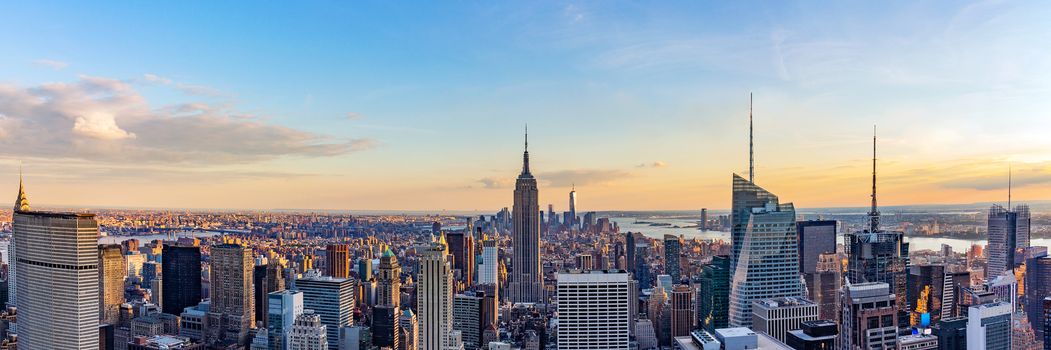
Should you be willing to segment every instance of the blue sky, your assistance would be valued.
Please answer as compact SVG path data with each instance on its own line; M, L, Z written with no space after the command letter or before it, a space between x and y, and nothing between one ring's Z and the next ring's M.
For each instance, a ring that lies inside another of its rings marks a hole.
M879 125L887 202L900 204L965 202L1000 198L1002 173L1011 162L1025 184L1018 198L1044 199L1051 193L1048 108L1051 45L1048 4L1004 1L962 2L798 2L554 2L346 3L340 2L20 3L0 5L0 84L1 144L10 175L23 159L33 195L48 204L137 206L370 209L490 209L511 204L509 186L519 168L522 126L529 122L535 171L541 178L542 202L561 203L570 184L577 182L583 204L595 209L684 209L728 206L729 173L747 171L747 93L756 93L757 182L800 206L864 205L871 125ZM85 183L92 189L70 191Z

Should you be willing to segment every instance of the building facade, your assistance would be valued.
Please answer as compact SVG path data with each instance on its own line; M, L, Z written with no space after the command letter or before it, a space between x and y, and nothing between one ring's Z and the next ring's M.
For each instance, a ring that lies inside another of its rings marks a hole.
M540 242L538 191L536 178L530 173L529 163L528 142L526 138L526 149L523 155L523 169L516 181L514 193L514 203L512 213L513 226L512 235L513 252L512 259L512 270L510 278L509 297L512 302L541 303L546 302L540 256Z
M18 326L18 347L22 349L69 349L94 350L99 348L99 321L100 315L98 231L98 224L93 214L60 213L32 211L20 180L19 190L12 219L12 251L17 252L8 258L14 266L11 275L14 279Z
M713 257L711 262L703 267L698 290L698 325L710 333L716 329L728 327L729 292L730 288L729 256L720 255Z
M627 272L592 271L584 273L576 272L562 272L557 275L557 307L559 315L559 327L557 336L558 348L562 350L572 350L629 349L629 308L631 292L630 276Z
M818 320L818 305L809 300L801 298L777 298L754 301L752 309L753 315L753 331L765 333L780 341L785 342L789 331L799 330L804 322Z
M162 311L166 313L178 315L186 308L196 306L202 299L202 284L201 251L199 246L193 245L175 245L165 244L162 249L162 289L165 291L162 296Z
M447 247L443 234L438 240L418 249L421 253L419 264L419 278L417 285L417 311L418 329L417 350L449 350L462 348L459 332L455 331L453 327L453 284L452 267L449 261Z
M269 293L267 296L268 301L267 324L266 328L267 336L268 350L284 350L288 349L288 342L287 335L291 328L297 317L302 314L304 309L303 298L303 293L295 291L285 290Z
M209 315L208 343L213 345L223 343L233 343L244 345L249 344L249 329L254 326L255 306L253 275L254 261L251 248L236 243L226 243L211 247L211 307Z
M871 282L844 286L842 297L843 313L841 317L841 327L839 345L839 349L845 350L864 349L898 349L898 309L895 304L897 299L887 284L882 282Z
M328 339L328 332L325 325L321 323L321 317L313 312L313 310L304 310L303 314L297 316L293 324L288 333L288 350L324 350L331 349Z
M1012 331L1011 316L1014 306L1007 302L999 301L988 302L968 307L967 338L967 350L974 350L1011 349Z
M304 309L313 310L327 330L327 339L334 340L327 343L330 350L338 350L339 328L354 326L353 316L355 303L355 284L353 279L322 276L316 273L310 273L295 281L296 290L303 293L303 299Z
M350 278L350 258L348 245L344 244L331 244L326 246L326 271L328 276L339 278Z
M127 272L121 246L116 244L109 245L99 245L98 257L99 273L100 315L100 323L105 324L117 325L120 319L120 305L125 302L124 289L125 281Z
M733 178L732 241L730 298L729 303L729 325L735 327L752 327L751 307L753 301L781 297L802 297L798 260L798 249L794 206L790 203L780 204L776 195L735 174Z
M1029 247L1030 235L1030 215L1028 205L1018 205L1013 212L999 205L994 205L989 209L988 222L988 243L986 248L988 256L987 264L986 279L991 280L1004 274L1013 269L1015 262L1016 251Z

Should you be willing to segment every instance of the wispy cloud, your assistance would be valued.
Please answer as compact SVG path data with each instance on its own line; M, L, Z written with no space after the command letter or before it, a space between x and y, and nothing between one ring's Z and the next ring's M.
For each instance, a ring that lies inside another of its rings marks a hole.
M48 59L39 59L34 61L34 64L56 70L62 70L70 65L66 62Z
M227 95L220 90L207 86L195 84L190 84L173 80L173 79L153 74L146 73L148 74L143 74L141 81L147 84L169 86L186 94L190 95L212 97L218 97Z
M636 164L636 168L662 168L668 166L666 165L668 164L663 161L658 160L651 163L641 163L637 165Z
M514 183L514 179L509 177L503 178L488 177L477 180L482 184L483 187L489 189L501 189L508 188L512 187Z
M342 139L264 122L255 118L239 116L227 106L198 103L152 108L130 83L108 78L83 76L73 83L50 83L27 88L0 83L0 156L68 158L115 163L181 163L214 164L247 163L282 157L319 157L340 155L375 147L372 139Z
M575 170L565 170L541 173L537 175L538 179L549 186L558 187L566 187L576 185L604 185L626 178L634 176L627 171L614 169L577 169Z
M364 115L354 112L348 112L346 116L347 120L352 121L359 120L364 118Z

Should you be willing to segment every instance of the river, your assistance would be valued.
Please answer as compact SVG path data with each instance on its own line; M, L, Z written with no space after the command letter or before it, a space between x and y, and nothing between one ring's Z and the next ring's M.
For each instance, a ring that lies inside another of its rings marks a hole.
M635 223L635 218L625 217L620 217L610 219L617 223L621 232L639 232L648 237L660 240L665 234L680 235L687 239L718 240L729 240L730 233L725 231L701 231L696 228L697 222L693 219L645 219L645 223ZM952 247L954 252L966 252L972 244L986 245L986 240L974 240L950 238L918 237L906 237L906 241L910 244L910 251L927 250L940 250L942 244L947 244ZM1051 239L1033 239L1030 246L1044 246L1051 247ZM653 226L647 223L671 224L669 226ZM837 242L842 244L842 236L838 236Z

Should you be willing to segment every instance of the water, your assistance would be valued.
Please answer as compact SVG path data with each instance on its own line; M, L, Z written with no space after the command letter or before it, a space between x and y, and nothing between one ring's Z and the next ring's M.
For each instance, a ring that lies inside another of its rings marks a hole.
M101 244L119 244L130 239L137 239L142 243L146 243L155 240L166 240L170 238L165 234L154 234L152 235L122 236L110 236L100 237L98 241ZM186 238L193 237L202 238L220 235L218 232L206 231L181 231L175 234L177 238Z
M629 217L620 217L610 219L617 223L621 232L639 232L649 238L662 239L665 234L680 235L687 239L718 240L729 241L730 233L725 231L701 231L696 228L697 220L688 218L660 219L642 219L638 221L666 224L671 224L671 226L654 226L644 223L635 223L636 219ZM965 252L974 244L985 246L987 241L983 239L975 240L948 238L920 237L906 237L906 241L910 244L910 251L928 250L939 251L942 244L948 244L956 253ZM1051 239L1033 239L1030 245L1051 247ZM842 245L842 235L836 240Z

